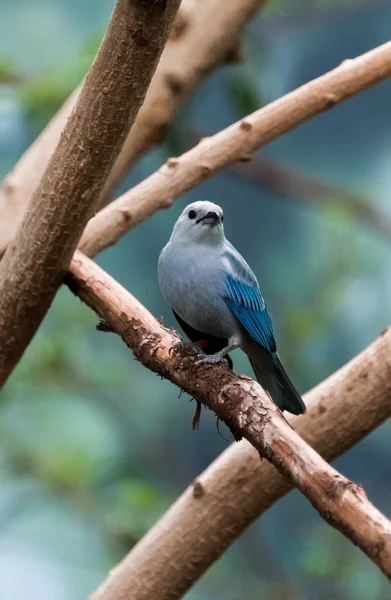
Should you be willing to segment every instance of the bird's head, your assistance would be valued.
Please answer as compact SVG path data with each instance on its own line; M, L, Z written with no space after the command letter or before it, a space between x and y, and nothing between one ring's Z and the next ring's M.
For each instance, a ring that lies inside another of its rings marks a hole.
M181 240L188 242L218 244L224 241L223 216L223 210L217 205L208 201L197 201L187 206L181 214L174 227L172 238L176 240Z

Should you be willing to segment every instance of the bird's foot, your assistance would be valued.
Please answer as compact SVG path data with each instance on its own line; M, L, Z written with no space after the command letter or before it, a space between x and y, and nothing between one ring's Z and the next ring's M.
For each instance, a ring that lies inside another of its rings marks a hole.
M223 362L229 365L230 363L228 357L228 353L236 349L239 345L238 341L234 337L229 340L229 344L224 348L218 352L211 354L206 355L201 358L196 359L195 365L198 366L205 364L212 364L210 365L217 364Z
M195 361L195 365L198 366L205 364L211 364L209 365L217 364L221 362L228 364L228 360L223 356L221 356L219 352L215 354L209 355L205 355Z

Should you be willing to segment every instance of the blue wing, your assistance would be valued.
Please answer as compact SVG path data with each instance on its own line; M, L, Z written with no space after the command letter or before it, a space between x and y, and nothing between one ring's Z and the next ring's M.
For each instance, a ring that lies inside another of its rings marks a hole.
M242 325L256 342L267 351L272 353L276 352L276 346L271 319L264 300L259 289L257 280L250 268L238 252L229 244L227 249L223 255L223 260L227 266L226 273L225 289L223 293L225 301Z

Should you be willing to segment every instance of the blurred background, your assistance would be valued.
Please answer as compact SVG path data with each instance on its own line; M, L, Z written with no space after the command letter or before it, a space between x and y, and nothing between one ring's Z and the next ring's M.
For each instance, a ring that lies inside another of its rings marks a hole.
M2 394L0 406L0 598L10 600L84 600L111 568L139 539L193 479L232 441L223 425L219 436L214 415L203 411L200 431L190 431L195 402L141 366L117 336L96 331L97 316L62 288L42 328ZM391 84L390 80L325 113L264 148L253 162L226 171L180 199L169 211L160 212L98 258L98 262L169 326L175 323L160 294L156 277L156 261L177 217L186 204L197 199L212 199L224 208L227 235L256 271L274 321L281 357L301 392L308 390L368 345L391 320L391 207L391 139L390 114ZM192 146L198 138L214 132L335 66L390 39L391 7L389 0L274 0L251 24L244 39L244 63L223 68L211 76L178 116L165 144L140 161L118 193L132 186L160 166L165 159ZM350 599L380 600L390 595L387 582L374 565L344 537L326 525L296 491L275 506L240 538L185 597L189 600L267 599L271 600ZM0 0L0 177L4 177L84 75L99 44L114 1L95 0L94 5L73 0ZM370 498L386 514L391 517L390 452L390 426L388 422L335 463L339 470L364 486ZM235 366L241 372L251 374L246 358L235 352Z

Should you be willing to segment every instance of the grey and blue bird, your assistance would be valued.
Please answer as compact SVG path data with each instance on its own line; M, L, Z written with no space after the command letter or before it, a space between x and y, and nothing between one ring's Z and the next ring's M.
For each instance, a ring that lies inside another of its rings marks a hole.
M223 210L217 205L207 201L198 201L186 207L175 224L170 240L160 254L158 265L158 279L161 290L186 335L203 350L204 355L197 360L197 364L217 363L226 357L232 369L232 362L228 353L240 347L248 356L258 381L280 409L295 414L305 413L305 404L289 378L279 358L271 319L254 273L241 255L225 237L223 223Z

